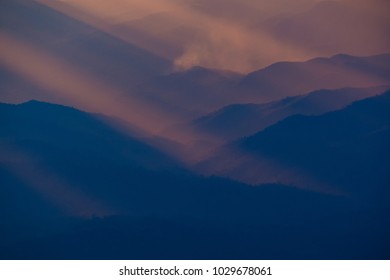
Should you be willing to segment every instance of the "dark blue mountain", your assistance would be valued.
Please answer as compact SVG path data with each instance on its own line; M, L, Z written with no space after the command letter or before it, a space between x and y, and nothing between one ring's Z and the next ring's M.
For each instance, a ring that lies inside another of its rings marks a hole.
M120 191L111 185L126 186L127 179L131 178L132 174L140 174L149 170L180 170L179 164L168 156L145 143L136 137L130 134L136 131L131 129L129 124L126 128L121 123L117 126L126 129L125 132L113 128L109 118L87 113L69 107L33 101L17 105L0 104L0 116L3 121L0 129L2 171L10 181L9 192L13 184L21 184L25 187L17 189L15 194L17 199L25 200L25 207L33 197L31 208L20 207L27 214L44 215L51 215L54 211L41 211L41 207L34 207L36 194L30 196L31 190L46 193L53 199L66 193L65 189L70 186L75 194L68 199L80 200L82 205L91 196L123 208L127 208L124 201L121 207L116 199L120 197ZM87 209L81 205L68 205L70 212L79 211L74 209ZM100 211L98 206L91 206L92 213ZM54 204L50 200L45 204L39 203L35 206ZM14 214L1 213L9 218ZM14 202L8 200L6 204L12 206Z
M46 184L55 195L55 185L61 190L67 186L74 190L79 190L88 197L93 197L115 207L119 213L138 213L143 215L150 214L162 216L190 215L195 216L234 216L249 215L249 210L263 206L250 199L253 192L264 192L233 182L215 178L203 178L193 174L167 155L145 143L146 139L131 135L131 131L125 133L112 127L113 119L109 124L102 116L86 113L73 108L35 101L32 101L18 105L0 104L0 114L3 121L0 132L2 172L9 181L10 185L15 185L14 191L25 189L29 186L29 191L34 190L38 193L48 191L42 187ZM9 199L5 205L12 207L19 204ZM49 199L48 203L61 208L59 203ZM233 197L238 204L233 208ZM9 213L2 212L2 215L10 217ZM43 178L51 178L47 183ZM22 183L23 188L15 187ZM242 194L242 200L236 200ZM64 184L56 184L59 180Z
M276 182L287 183L303 187L323 189L325 191L339 191L347 195L357 197L373 205L387 205L386 198L389 194L389 160L390 152L388 143L390 139L390 91L378 96L358 101L343 109L318 116L308 116L298 115L292 116L252 136L226 146L217 153L213 159L200 165L205 170L215 170L210 173L244 179L256 183ZM231 166L224 164L218 164L218 162L231 162ZM250 154L250 159L244 157ZM215 166L222 166L218 170Z
M8 241L5 246L0 246L0 259L83 259L121 260L166 259L172 260L181 259L197 260L212 259L220 260L277 259L320 259L331 260L388 259L389 255L388 250L390 245L387 237L390 232L387 223L387 215L358 211L347 214L341 213L324 219L308 220L302 223L293 223L282 225L276 225L260 219L248 222L197 220L190 219L180 220L171 220L151 218L118 217L98 218L87 220L74 219L47 221L37 225L18 226L19 239Z
M18 105L0 104L1 123L0 130L0 171L1 223L0 258L7 259L208 259L234 259L339 258L385 258L388 251L383 248L384 236L389 232L383 226L383 217L377 208L365 210L364 206L347 197L330 195L301 190L292 187L274 184L254 187L215 177L203 177L191 173L166 155L144 143L142 139L114 129L98 116L67 107L34 101ZM361 221L370 226L369 230L361 227ZM347 235L353 236L346 244L343 237Z
M390 148L388 144L390 140L390 91L382 95L357 102L342 110L316 117L307 117L298 115L287 119L243 141L242 145L255 153L273 157L287 165L293 164L318 178L322 181L342 187L348 192L364 195L372 194L380 198L389 193L388 187L390 182L389 171Z
M165 166L173 166L177 165L172 159L136 138L141 130L129 124L125 128L124 124L115 119L96 114L91 114L69 107L36 101L31 101L17 105L6 104L0 103L0 115L5 122L3 122L0 133L5 144L17 147L27 151L36 149L43 148L50 152L50 149L64 155L68 152L80 152L79 158L84 155L91 156L107 160L120 157L124 160L137 166L141 166L149 168L161 169ZM110 126L113 121L127 131L128 135Z

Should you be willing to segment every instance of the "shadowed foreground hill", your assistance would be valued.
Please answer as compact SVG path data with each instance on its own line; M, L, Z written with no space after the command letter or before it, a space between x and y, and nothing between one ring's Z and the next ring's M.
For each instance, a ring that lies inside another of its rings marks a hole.
M346 258L386 258L388 252L386 238L388 230L381 207L365 206L355 199L300 190L288 186L268 185L253 187L220 178L197 176L182 168L178 163L136 137L116 131L93 115L67 107L33 101L19 105L0 104L0 114L2 121L0 129L1 156L0 165L1 228L0 259L222 259Z
M0 213L6 217L17 216L22 219L23 208L26 215L41 215L40 211L36 210L27 203L21 204L17 200L30 199L32 204L40 202L30 198L41 196L47 205L64 210L61 203L55 199L58 193L56 188L73 190L73 199L82 203L81 197L99 200L115 214L129 214L171 216L219 217L224 216L232 217L255 216L261 212L256 211L268 204L258 204L256 196L269 192L273 193L277 188L254 188L227 180L215 178L203 178L193 174L167 155L144 143L144 139L117 131L101 121L101 117L64 106L32 101L18 105L0 104L0 114L6 122L2 125L0 134L1 148L1 171L5 180L4 188L14 193L15 202L9 199L2 206L11 208L17 206L13 211ZM98 207L92 207L90 215L102 213ZM35 192L34 196L23 198L23 192ZM280 192L284 189L295 196L295 192L286 187L280 187ZM78 209L78 204L71 204L66 206ZM297 197L304 195L301 191L297 191ZM53 212L42 212L50 216ZM321 195L312 194L320 199Z

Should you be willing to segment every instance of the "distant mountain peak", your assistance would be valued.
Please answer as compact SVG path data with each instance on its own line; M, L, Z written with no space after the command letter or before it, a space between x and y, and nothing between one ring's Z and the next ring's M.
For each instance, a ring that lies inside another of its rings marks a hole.
M18 106L26 108L43 109L41 108L60 110L72 111L75 112L88 114L86 113L88 112L84 112L74 107L60 104L43 101L34 99L21 103L15 105Z

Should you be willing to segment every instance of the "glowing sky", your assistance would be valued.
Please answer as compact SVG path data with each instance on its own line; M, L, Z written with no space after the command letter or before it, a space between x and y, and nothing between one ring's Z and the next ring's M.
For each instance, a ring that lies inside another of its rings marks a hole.
M89 0L67 0L61 1L41 0L39 1L67 14L85 21L141 47L174 61L178 69L188 68L197 65L213 68L227 69L242 72L252 71L281 60L303 60L318 56L327 56L339 53L347 53L355 55L371 55L389 51L390 45L389 39L388 0L353 0L329 1L307 0L264 0L260 1L240 0L197 1L191 0L156 0L152 1L130 0L95 1Z

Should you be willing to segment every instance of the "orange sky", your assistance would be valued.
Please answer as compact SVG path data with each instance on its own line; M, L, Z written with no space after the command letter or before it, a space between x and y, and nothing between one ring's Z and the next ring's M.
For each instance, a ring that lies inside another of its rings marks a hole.
M339 0L340 9L346 9L345 17L335 19L330 17L320 22L313 20L310 16L321 19L321 14L310 14L315 3L322 2L317 0L270 0L254 1L226 0L222 1L162 0L147 1L137 0L64 0L60 1L48 0L39 1L76 18L83 20L132 43L174 61L177 69L185 69L197 65L213 68L227 69L244 73L258 69L280 60L298 61L318 56L327 56L342 52L349 52L355 55L370 55L390 50L388 31L388 17L385 12L389 4L384 0ZM291 39L289 34L282 36L269 27L269 23L283 19L292 20L301 17L305 28L315 24L315 29L325 34L305 35L306 30L296 36L299 40ZM331 25L333 20L340 26L340 32ZM319 42L317 36L325 40ZM328 35L333 28L334 34ZM327 16L325 8L323 14Z

